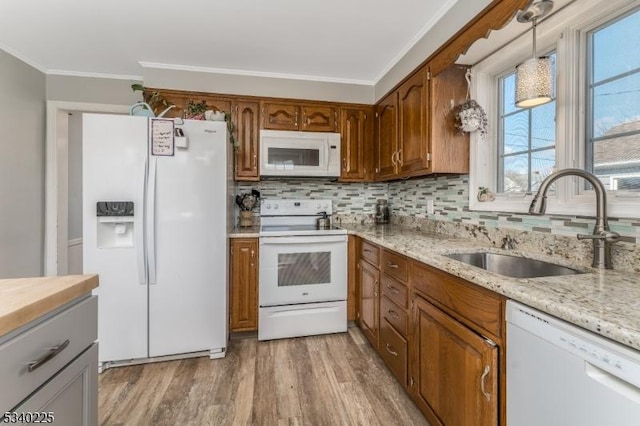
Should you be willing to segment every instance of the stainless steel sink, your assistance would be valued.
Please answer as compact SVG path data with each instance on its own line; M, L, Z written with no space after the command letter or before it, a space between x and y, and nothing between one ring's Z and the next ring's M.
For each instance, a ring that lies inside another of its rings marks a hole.
M450 254L445 256L479 268L505 276L519 278L530 278L552 276L580 274L584 272L571 268L542 261L520 257L503 254L491 253L477 252L473 253Z

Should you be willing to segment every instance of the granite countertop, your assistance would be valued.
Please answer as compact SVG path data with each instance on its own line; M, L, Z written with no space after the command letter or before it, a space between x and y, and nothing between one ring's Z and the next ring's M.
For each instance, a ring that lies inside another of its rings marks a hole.
M422 234L414 230L395 226L354 225L342 224L350 233L481 286L512 299L562 319L625 345L640 350L640 282L632 272L609 270L600 270L542 255L514 250L506 251L467 238L454 238L439 234ZM507 277L486 271L443 256L445 254L471 252L475 251L505 253L542 260L575 268L588 273L575 275L524 279Z
M98 287L98 275L71 275L65 276L7 279L0 280L0 325L0 336L7 334L49 312Z
M260 226L253 226L251 227L235 227L229 234L229 238L258 238L259 234Z

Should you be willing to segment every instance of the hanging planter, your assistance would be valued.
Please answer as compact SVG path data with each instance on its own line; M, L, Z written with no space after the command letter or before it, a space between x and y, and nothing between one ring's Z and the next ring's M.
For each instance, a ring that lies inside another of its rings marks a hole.
M471 71L469 68L465 76L468 85L467 92L467 96L466 101L456 107L455 115L456 117L456 128L463 132L467 132L468 133L479 130L482 138L486 137L488 126L488 121L487 116L483 108L474 100L470 98Z

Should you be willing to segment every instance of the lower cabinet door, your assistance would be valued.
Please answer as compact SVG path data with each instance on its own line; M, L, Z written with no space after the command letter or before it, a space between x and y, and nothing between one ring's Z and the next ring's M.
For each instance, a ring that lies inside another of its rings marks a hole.
M94 343L76 359L55 375L51 380L41 387L21 404L12 410L17 415L30 416L32 420L24 423L48 423L69 426L98 426L98 345Z
M380 331L379 352L388 367L401 384L406 388L407 384L407 342L389 323L386 319L380 319Z
M363 333L374 347L378 349L378 332L379 310L379 270L365 261L361 259L360 264L360 325Z
M424 299L416 297L413 313L413 334L412 347L414 359L411 375L414 381L412 388L415 400L432 425L440 424L450 426L485 426L498 424L498 349L494 343L480 336Z

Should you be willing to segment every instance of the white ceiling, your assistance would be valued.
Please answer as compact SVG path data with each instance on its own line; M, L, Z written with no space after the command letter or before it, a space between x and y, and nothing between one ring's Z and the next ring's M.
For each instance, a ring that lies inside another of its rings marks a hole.
M375 84L442 16L459 0L320 0L184 0L180 1L152 0L63 0L47 1L25 0L0 0L0 48L48 73L88 75L104 74L122 77L142 76L142 66L183 69L200 69L205 71L276 76L367 84Z

